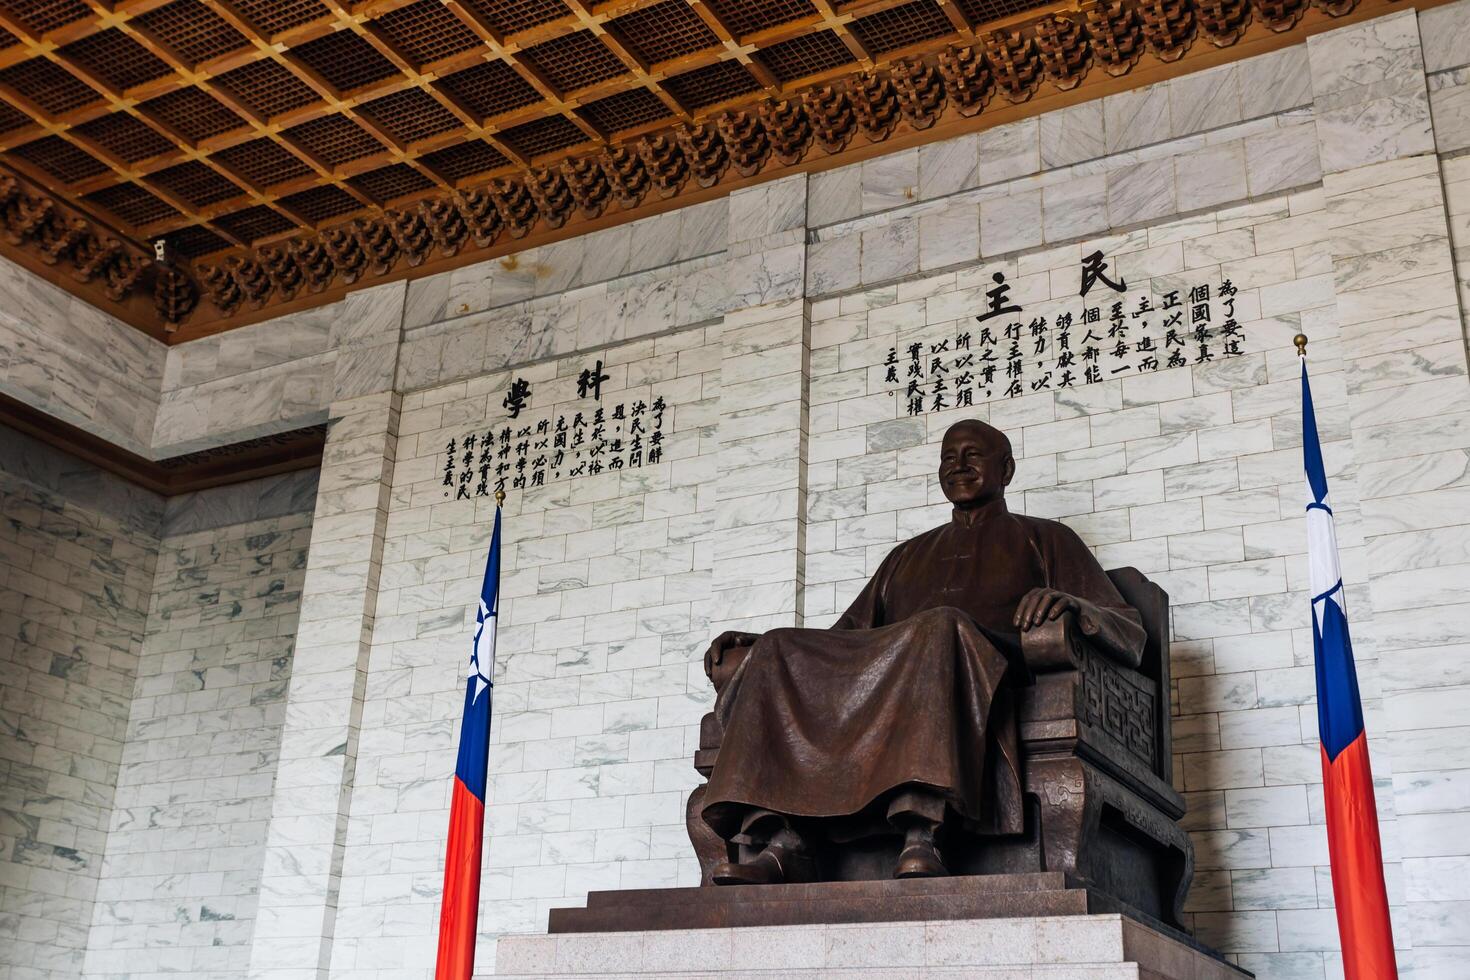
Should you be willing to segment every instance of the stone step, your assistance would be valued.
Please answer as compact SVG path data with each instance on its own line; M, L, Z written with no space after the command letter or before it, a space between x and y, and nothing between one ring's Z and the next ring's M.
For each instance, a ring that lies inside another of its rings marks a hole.
M661 979L718 977L722 980L788 980L825 977L966 977L1013 980L1245 980L1251 975L1217 957L1119 913L1008 918L988 912L987 917L918 921L873 920L868 922L765 926L758 928L710 928L684 931L654 930L500 937L496 953L496 979L514 978ZM1081 888L1040 894L1085 894ZM986 897L1001 902L1024 893Z
M848 923L1080 915L1103 908L1084 888L1023 891L895 895L874 888L868 893L847 889L843 895L819 898L794 896L786 900L752 896L747 900L673 901L663 904L648 901L624 905L603 903L585 908L551 909L549 925L550 933L602 932L796 925L820 923ZM731 891L764 892L770 887L745 886Z
M955 876L926 879L852 881L791 884L595 891L588 894L587 907L636 905L703 904L724 902L773 901L806 901L848 898L908 897L912 895L995 894L1062 890L1070 886L1063 872L1035 873Z

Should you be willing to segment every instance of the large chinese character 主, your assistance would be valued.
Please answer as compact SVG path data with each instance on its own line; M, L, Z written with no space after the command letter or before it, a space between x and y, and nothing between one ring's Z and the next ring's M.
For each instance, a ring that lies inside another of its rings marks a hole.
M1008 298L1011 287L1005 280L1003 272L995 272L992 277L997 286L986 291L987 301L987 309L985 313L976 316L977 321L984 322L995 317L1007 314L1021 312L1021 308Z
M602 382L609 380L609 375L603 372L603 361L598 359L593 368L583 370L578 379L578 398L586 398L590 391L595 400L600 400Z
M509 411L510 419L518 418L531 394L531 384L522 378L513 379L502 405Z
M1100 249L1083 258L1082 263L1080 297L1085 297L1094 285L1100 281L1110 288L1117 292L1124 292L1127 287L1126 281L1120 280L1115 281L1106 274L1108 264Z

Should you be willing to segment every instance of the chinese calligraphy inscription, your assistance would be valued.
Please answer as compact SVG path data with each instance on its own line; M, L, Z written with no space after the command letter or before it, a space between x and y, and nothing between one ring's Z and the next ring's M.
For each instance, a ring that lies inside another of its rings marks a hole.
M441 485L444 497L460 500L491 496L496 492L545 486L550 481L621 471L659 463L664 457L664 421L669 408L663 397L636 398L609 406L602 404L602 383L609 379L599 358L594 366L581 372L577 379L577 399L592 398L592 404L533 420L520 418L533 394L530 382L515 376L502 400L509 422L468 431L447 441Z
M1201 282L1155 295L1145 290L1129 294L1126 280L1110 273L1101 251L1083 258L1079 299L1069 308L1032 316L1013 300L1003 272L994 272L983 311L975 315L973 328L961 322L954 336L890 347L884 362L884 381L903 393L907 415L971 406L975 401L1066 389L1116 378L1211 362L1244 354L1244 333L1234 314L1238 289L1228 278L1216 284ZM1101 285L1118 295L1108 301L1093 291Z

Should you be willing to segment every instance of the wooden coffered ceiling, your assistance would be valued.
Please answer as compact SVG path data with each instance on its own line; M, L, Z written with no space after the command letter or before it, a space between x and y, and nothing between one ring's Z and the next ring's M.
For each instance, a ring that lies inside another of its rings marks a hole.
M0 212L8 254L160 337L185 339L333 298L367 277L405 275L483 258L717 193L784 168L839 164L894 136L939 135L1004 119L996 110L1091 85L1140 85L1196 49L1206 59L1250 36L1264 43L1354 13L1355 0L755 0L0 0ZM1387 0L1363 0L1359 13L1386 9Z

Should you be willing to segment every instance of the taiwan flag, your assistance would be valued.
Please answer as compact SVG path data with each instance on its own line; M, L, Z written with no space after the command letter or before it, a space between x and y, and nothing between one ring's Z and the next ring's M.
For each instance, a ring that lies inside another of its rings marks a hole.
M466 685L462 729L453 784L435 980L470 980L473 971L480 883L490 732L500 564L501 512L498 504L475 622Z
M1329 853L1345 980L1389 980L1397 976L1366 734L1349 634L1334 523L1304 356L1302 362L1303 435L1307 492L1307 540L1317 698Z

